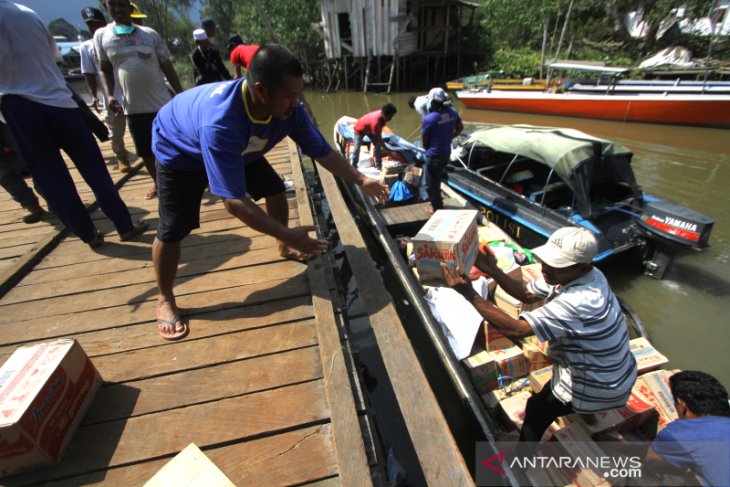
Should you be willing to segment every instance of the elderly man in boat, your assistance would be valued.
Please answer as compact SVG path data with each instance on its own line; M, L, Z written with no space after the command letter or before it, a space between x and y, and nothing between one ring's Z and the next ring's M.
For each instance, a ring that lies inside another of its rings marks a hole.
M564 227L553 233L546 244L532 251L542 262L542 278L526 283L513 279L500 270L493 255L480 253L475 264L478 269L492 277L506 292L523 302L530 303L545 299L545 305L532 311L523 312L518 319L512 318L476 293L468 278L460 269L454 270L442 264L444 275L448 284L466 298L486 320L506 336L516 338L535 334L539 340L549 342L553 373L552 381L528 400L520 440L524 442L539 442L548 426L557 418L574 412L581 413L587 421L592 422L592 414L625 405L637 376L636 362L630 351L628 329L618 301L602 272L592 266L592 261L597 252L598 245L592 233L586 229L577 227ZM535 447L529 447L521 451L527 453Z
M349 164L338 151L333 150L313 123L299 100L303 87L303 71L300 61L287 49L278 45L268 45L260 48L253 57L247 77L228 82L205 84L178 95L161 109L153 124L153 146L158 162L159 222L153 246L153 258L159 291L156 314L160 336L169 340L180 339L188 333L188 324L180 317L173 290L174 281L180 257L181 242L193 229L198 228L201 200L207 185L214 195L220 196L227 211L252 229L276 237L281 257L303 261L326 250L328 241L308 237L313 226L288 227L289 212L284 183L265 158L265 154L288 135L310 156L335 175L361 186L367 194L379 200L387 199L387 188L376 180L364 176ZM262 210L255 201L265 199L266 211Z

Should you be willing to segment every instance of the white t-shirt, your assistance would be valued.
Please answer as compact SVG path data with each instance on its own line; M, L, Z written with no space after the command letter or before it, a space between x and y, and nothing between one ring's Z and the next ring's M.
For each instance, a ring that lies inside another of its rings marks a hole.
M160 62L170 61L171 55L164 41L157 32L148 27L138 25L130 35L119 36L113 33L113 23L95 31L94 44L100 62L106 61L111 63L118 77L119 82L126 101L125 108L127 114L150 113L155 113L172 98L167 88L164 74L161 69Z
M56 44L42 21L34 11L24 6L2 0L0 0L0 97L7 95L17 95L32 101L46 105L64 108L77 108L76 104L71 97L71 93L55 61L57 50Z
M427 95L423 95L416 98L414 102L414 108L424 119L428 114L427 106L429 101Z
M80 49L80 58L81 62L80 66L82 74L92 74L98 77L102 76L101 71L93 41L93 39L88 39L81 44ZM113 96L124 106L124 100L116 70L114 70L115 87ZM104 100L105 107L108 104L105 98ZM99 91L103 91L99 85Z

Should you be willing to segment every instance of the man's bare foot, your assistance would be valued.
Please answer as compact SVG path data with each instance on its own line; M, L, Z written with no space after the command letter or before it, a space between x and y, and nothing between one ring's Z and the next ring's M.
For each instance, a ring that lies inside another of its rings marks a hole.
M173 305L168 302L163 302L158 305L156 312L158 330L161 337L166 340L177 340L185 337L189 331L189 327L186 321L181 318L179 311Z
M314 257L314 254L305 253L294 249L292 249L285 245L279 244L279 252L281 257L303 263Z
M157 190L156 188L152 188L148 190L146 194L145 199L152 199L157 197Z

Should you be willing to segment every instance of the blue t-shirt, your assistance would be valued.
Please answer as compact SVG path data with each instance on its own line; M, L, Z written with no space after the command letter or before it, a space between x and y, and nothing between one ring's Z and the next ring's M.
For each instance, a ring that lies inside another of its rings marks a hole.
M427 147L426 156L431 158L442 157L449 155L451 150L451 144L456 126L461 122L459 115L453 108L445 107L440 110L430 113L424 117L422 125L422 135L429 135L429 147Z
M245 85L243 79L226 82L213 83L190 89L176 96L160 110L153 124L152 144L154 153L161 165L182 171L207 173L211 192L225 198L239 198L245 195L247 186L256 182L245 180L244 165L260 158L286 136L290 136L302 149L304 153L315 159L327 155L332 149L312 122L301 103L285 121L270 117L265 120L255 120L249 114L244 95Z
M680 468L690 468L700 479L704 485L719 486L730 486L730 417L707 416L703 417L675 420L659 433L650 447L670 465Z

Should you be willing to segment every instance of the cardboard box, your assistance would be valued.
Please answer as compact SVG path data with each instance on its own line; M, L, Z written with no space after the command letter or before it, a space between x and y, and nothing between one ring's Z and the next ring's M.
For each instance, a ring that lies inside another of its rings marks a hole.
M547 383L551 381L553 373L552 366L549 366L539 370L531 372L529 375L529 383L531 388L534 393L539 393Z
M532 395L531 391L527 390L523 390L500 401L500 405L503 413L508 422L516 428L520 430L524 421L526 406L527 402Z
M487 321L484 321L483 326L485 341L485 347L487 351L494 351L514 347L515 343L510 339L506 337Z
M571 424L554 432L553 436L570 455L575 458L599 458L606 457L606 453L593 441L587 431L579 424ZM611 484L607 482L603 471L597 471L587 467L574 470L571 476L572 484L578 486L610 486Z
M381 172L379 179L381 183L389 187L390 188L400 178L398 174L386 174L385 172Z
M518 381L514 381L510 383L503 388L498 388L487 392L481 395L482 400L488 408L493 410L498 408L501 401L509 397L522 391L529 390L529 383L524 380L520 380Z
M509 348L496 350L489 352L496 364L499 372L502 376L508 376L517 379L527 376L530 372L529 365L520 348L515 345Z
M678 371L659 370L638 377L634 389L648 398L659 414L658 431L660 431L670 423L678 418L678 416L669 384L669 377Z
M37 465L58 463L72 436L102 383L101 377L79 344L74 340L64 339L17 349L0 369L0 475L15 473Z
M535 371L540 370L552 364L548 356L549 347L548 342L540 342L534 335L523 339L521 344L523 353L530 364L530 370Z
M419 272L421 283L428 284L444 284L441 262L445 262L451 268L461 267L465 272L469 272L475 261L478 242L476 220L478 212L474 210L438 210L412 240L416 259L416 266Z
M630 340L630 349L636 360L639 374L643 374L645 372L657 369L668 362L667 358L656 350L646 338L642 337Z
M500 286L496 286L494 293L494 301L496 306L512 317L517 319L522 311L530 311L536 309L545 303L541 301L535 303L527 304L521 302L504 291ZM518 267L507 274L514 279L520 279L524 282L528 282L542 277L540 264L532 264L530 265Z
M158 471L152 478L145 483L143 487L164 487L168 486L185 487L203 486L208 487L235 487L234 483L193 443L191 443Z
M474 385L478 392L485 393L498 387L498 378L499 374L496 363L492 356L486 351L481 351L463 360L463 362L470 374Z
M594 414L595 423L591 425L586 424L577 414L568 416L571 423L579 423L592 435L606 431L613 430L624 431L638 427L644 423L653 413L655 409L650 399L637 390L633 390L625 406Z

